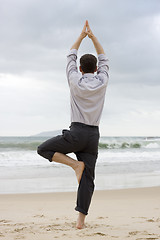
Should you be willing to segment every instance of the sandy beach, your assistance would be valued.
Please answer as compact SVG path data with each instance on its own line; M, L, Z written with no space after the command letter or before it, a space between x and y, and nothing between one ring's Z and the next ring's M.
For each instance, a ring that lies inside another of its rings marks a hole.
M4 195L0 195L0 239L4 240L25 239L29 240L33 239L38 240L63 239L93 239L91 240L98 239L120 239L118 240L130 239L137 240L160 239L160 187L154 187L152 188L144 188L117 190L95 191L89 213L86 219L86 228L81 230L76 229L75 227L77 216L77 212L74 210L76 198L76 193L61 193L27 194Z

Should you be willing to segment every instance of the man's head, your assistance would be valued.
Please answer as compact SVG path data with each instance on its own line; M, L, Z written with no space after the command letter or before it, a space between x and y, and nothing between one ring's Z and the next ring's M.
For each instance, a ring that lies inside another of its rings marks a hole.
M87 54L83 55L80 59L80 71L83 73L93 73L97 71L97 59L94 55L90 54Z

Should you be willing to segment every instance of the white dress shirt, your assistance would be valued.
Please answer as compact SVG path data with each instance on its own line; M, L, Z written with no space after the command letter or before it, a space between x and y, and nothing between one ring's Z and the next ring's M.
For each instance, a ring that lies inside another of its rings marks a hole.
M67 65L66 72L69 85L70 89L71 109L71 122L78 122L83 123L88 125L99 126L100 119L104 104L106 89L108 82L109 77L108 76L108 72L109 68L107 62L108 64L108 58L107 60L106 55L102 54L98 55L98 68L96 74L90 73L86 73L82 75L77 68L77 49L72 49L67 56Z

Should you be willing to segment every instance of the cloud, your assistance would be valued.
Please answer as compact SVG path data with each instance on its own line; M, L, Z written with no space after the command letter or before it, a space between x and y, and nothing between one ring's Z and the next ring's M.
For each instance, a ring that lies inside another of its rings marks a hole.
M0 85L1 89L0 100L0 110L3 115L1 119L3 123L2 130L3 134L26 134L33 131L50 130L58 128L64 124L69 123L69 91L65 74L66 60L66 56L71 46L78 36L86 19L88 19L94 32L102 44L109 59L110 71L110 80L106 97L106 103L102 119L103 123L108 122L109 126L103 125L103 131L107 128L113 129L112 125L116 118L119 118L119 122L124 119L129 122L135 120L135 116L140 116L136 119L145 119L143 112L147 113L148 119L153 122L152 113L159 119L159 109L160 71L159 67L160 57L159 53L160 51L160 8L159 1L138 0L132 1L124 0L120 1L116 0L77 1L71 0L65 1L59 0L58 2L50 0L26 0L22 1L18 0L8 1L0 0L0 22L1 26L0 37ZM95 54L95 49L90 39L85 39L79 51L79 56L85 52L90 52ZM6 124L8 117L15 123L18 121L22 122L14 130L12 125ZM58 123L56 116L60 116ZM159 126L156 121L155 127ZM150 126L149 120L147 125Z

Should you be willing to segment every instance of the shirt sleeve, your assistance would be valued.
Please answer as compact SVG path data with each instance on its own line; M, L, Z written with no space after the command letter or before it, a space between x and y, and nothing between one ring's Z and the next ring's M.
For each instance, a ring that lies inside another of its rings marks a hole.
M109 71L108 60L105 54L99 54L98 57L98 64L97 75L100 80L103 81L104 84L107 84L108 82L109 77L108 72Z
M67 56L67 62L66 73L69 84L70 83L71 75L76 74L78 74L77 63L77 50L75 49L71 49L68 55Z

